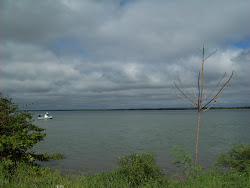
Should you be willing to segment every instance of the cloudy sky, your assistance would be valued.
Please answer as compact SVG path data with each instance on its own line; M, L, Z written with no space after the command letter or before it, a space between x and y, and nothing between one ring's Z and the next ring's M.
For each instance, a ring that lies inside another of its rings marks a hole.
M174 82L180 78L190 90L197 85L198 72L200 71L202 54L199 49L205 46L206 56L218 49L215 54L205 61L205 87L210 91L223 74L227 72L223 84L234 70L235 74L216 106L250 106L249 98L250 94L250 19L250 0L227 0L213 1L191 0L187 1L181 0L76 0L44 0L40 1L26 0L17 1L11 0L0 0L0 92L11 97L18 105L33 103L32 109L101 109L124 108L154 108L191 107L176 96Z

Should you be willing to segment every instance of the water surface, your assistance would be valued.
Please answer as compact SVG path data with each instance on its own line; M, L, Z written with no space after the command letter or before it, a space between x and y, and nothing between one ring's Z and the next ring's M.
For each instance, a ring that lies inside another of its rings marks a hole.
M128 155L132 153L155 152L157 163L167 172L175 171L171 161L175 155L168 153L174 145L179 145L186 149L188 153L194 154L196 133L197 111L180 110L176 111L154 110L151 111L51 111L49 114L55 117L51 120L37 120L36 116L45 112L34 112L35 124L42 128L46 128L47 137L34 148L37 153L41 152L53 153L58 152L63 154L65 158L61 160L42 163L42 166L48 166L60 168L64 171L74 171L95 172L109 170L117 166L118 157L122 155ZM202 115L201 120L199 143L198 164L207 167L214 162L215 157L221 152L227 151L231 147L233 143L243 143L250 144L250 140L249 136L250 130L250 110L210 110Z

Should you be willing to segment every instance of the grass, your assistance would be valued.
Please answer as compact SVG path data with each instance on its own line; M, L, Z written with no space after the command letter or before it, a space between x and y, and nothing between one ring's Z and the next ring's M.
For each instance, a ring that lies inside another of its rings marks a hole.
M185 187L189 188L198 187L210 188L217 187L215 188L225 187L225 188L229 187L250 188L250 180L249 173L238 172L234 171L220 172L221 171L205 172L200 174L195 177L191 177L186 179L186 181L181 181L174 177L170 178L165 176L165 175L152 178L144 179L137 184L133 184L133 177L130 177L123 173L119 168L115 170L107 172L96 173L91 175L77 174L72 174L62 175L60 171L48 168L42 168L25 164L19 163L18 168L14 176L11 177L7 175L6 171L0 162L0 187L11 188L29 188L40 187L38 188L57 187L64 188L68 187L72 187L76 188L85 187L89 188L96 187L101 188L112 187L162 187L179 188Z
M220 154L215 164L220 167L224 167L224 171L217 169L205 172L191 166L192 160L180 147L174 147L173 152L179 154L176 158L175 162L179 165L183 171L183 176L167 177L162 170L157 164L153 153L132 154L128 156L120 156L118 163L118 168L113 171L96 173L91 175L79 174L62 174L60 171L49 168L44 168L19 162L18 167L14 172L10 170L11 166L6 165L6 163L0 162L0 187L11 188L15 187L20 188L38 187L41 188L53 187L60 188L72 187L76 188L80 187L93 188L109 188L117 187L121 188L126 187L149 187L190 188L202 187L203 188L250 188L250 167L249 163L250 155L250 145L241 144L239 145L234 145L228 152Z
M245 188L249 188L250 186L250 181L249 174L245 174L236 172L206 172L194 178L190 178L185 182L172 182L169 187L181 187L192 188L196 187L209 188L220 188L224 187L227 188L234 187Z

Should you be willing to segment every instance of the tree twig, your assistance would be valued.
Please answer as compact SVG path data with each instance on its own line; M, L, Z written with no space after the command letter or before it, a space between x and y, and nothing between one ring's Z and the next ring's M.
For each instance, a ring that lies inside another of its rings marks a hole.
M198 109L200 112L200 82L199 84L200 80L200 73L199 71L198 82L198 92L199 90L198 95Z
M196 48L202 53L203 53L201 49L200 48Z
M195 91L193 86L192 85L191 83L191 87L193 91L193 93L196 99L198 100L198 98Z
M186 96L186 94L179 88L175 82L174 83L175 85L178 89L183 95L183 96L193 103L195 105L197 105L193 100Z
M206 90L205 97L203 98L206 98L208 91L208 86ZM202 104L205 102L205 99L203 99Z
M214 100L214 104L213 104L209 107L206 109L202 111L205 112L214 106L221 97L222 95L222 91L221 94L217 97L219 98Z
M177 94L179 93L175 92L176 95L184 101L196 107L198 106L186 100L179 95Z
M217 48L213 53L211 53L208 57L203 60L206 61L206 59L207 59L217 52Z
M208 97L209 99L209 97L215 90L221 81L222 81L226 74L226 71L224 74L215 87L209 94L208 96L204 98L205 101Z
M233 77L234 71L233 71L229 79L228 80L221 88L213 98L207 103L202 107L204 108L215 99L217 98L219 94L223 92L223 91L229 83L232 77Z
M191 92L187 89L186 88L179 78L178 79L180 83L186 91L196 98L196 96Z

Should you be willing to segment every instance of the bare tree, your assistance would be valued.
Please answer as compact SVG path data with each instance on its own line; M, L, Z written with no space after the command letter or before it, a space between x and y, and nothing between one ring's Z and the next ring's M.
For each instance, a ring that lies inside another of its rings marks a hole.
M213 97L210 97L227 74L225 72L224 74L218 82L212 91L208 94L208 89L206 89L206 92L204 97L203 98L204 92L203 93L204 85L204 72L203 70L205 61L214 54L215 54L217 50L216 50L205 58L205 51L203 46L203 50L200 50L202 54L202 62L201 79L200 77L200 73L199 71L198 80L198 96L196 93L194 89L192 87L192 91L186 88L180 79L178 79L179 82L182 87L182 89L174 82L175 85L180 92L181 94L180 96L176 91L176 95L184 101L194 106L198 109L198 117L197 128L196 139L195 154L195 158L194 165L197 166L198 145L199 136L200 120L201 113L206 111L208 110L215 105L220 98L224 89L226 88L234 74L234 70L232 73L230 77L221 87Z

